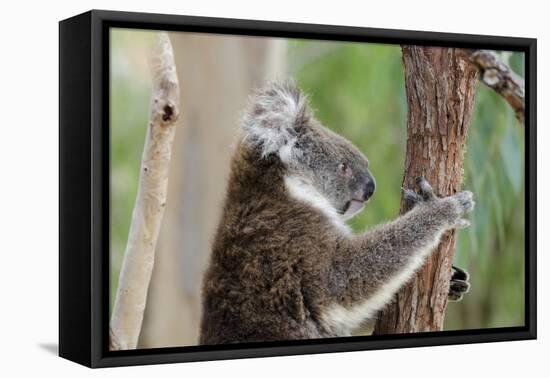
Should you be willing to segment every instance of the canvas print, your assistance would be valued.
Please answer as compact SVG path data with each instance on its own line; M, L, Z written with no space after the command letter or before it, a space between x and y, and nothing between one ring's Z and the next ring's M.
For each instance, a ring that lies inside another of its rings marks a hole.
M525 203L524 54L519 52L389 44L113 28L109 29L109 158L110 219L109 282L110 350L119 350L363 337L414 333L521 327L525 322Z

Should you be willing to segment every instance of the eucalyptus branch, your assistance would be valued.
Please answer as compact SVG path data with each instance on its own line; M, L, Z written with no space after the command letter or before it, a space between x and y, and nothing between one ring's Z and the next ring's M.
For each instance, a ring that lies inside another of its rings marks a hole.
M127 244L122 264L115 301L110 323L110 350L135 349L141 329L149 285L154 263L156 245L165 206L172 147L179 110L179 87L171 44L167 33L161 33L153 53L153 80L150 118L142 157L138 191L133 213Z
M525 116L525 99L524 80L502 61L498 57L493 51L487 50L463 49L457 49L457 52L480 69L480 78L484 84L491 88L506 100L515 112L519 121L523 124Z

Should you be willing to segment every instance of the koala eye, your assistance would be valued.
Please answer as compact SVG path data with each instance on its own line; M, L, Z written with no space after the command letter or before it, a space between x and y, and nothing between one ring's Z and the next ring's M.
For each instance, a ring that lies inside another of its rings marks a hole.
M341 164L340 162L338 169L340 174L344 175L345 176L350 176L352 173L351 169L347 163L346 162L342 162Z

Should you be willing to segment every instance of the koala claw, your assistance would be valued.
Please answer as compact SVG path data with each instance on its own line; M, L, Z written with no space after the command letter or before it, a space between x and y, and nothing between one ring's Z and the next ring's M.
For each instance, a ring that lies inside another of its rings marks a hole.
M452 272L448 297L452 301L458 301L462 300L464 295L468 292L470 288L469 277L468 273L462 269L452 265L453 274Z
M413 205L415 205L421 202L423 202L423 198L413 190L411 189L406 189L402 188L404 199L409 203Z
M418 191L418 192L412 189L406 189L402 188L403 196L406 202L413 206L423 202L427 202L435 199L436 197L433 192L432 188L428 182L424 177L417 177L415 181Z
M423 177L417 177L416 180L416 184L419 190L419 194L422 195L423 198L426 202L435 198L432 187L430 185L427 180Z

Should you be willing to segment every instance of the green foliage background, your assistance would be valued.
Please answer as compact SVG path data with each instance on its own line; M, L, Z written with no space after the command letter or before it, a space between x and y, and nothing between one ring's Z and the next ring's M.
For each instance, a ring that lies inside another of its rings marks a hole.
M462 302L450 304L446 314L445 329L468 329L524 325L524 195L524 132L506 103L483 85L479 84L466 155L464 187L474 191L477 207L471 216L472 226L459 232L455 263L471 272L472 289ZM288 44L288 60L289 72L309 95L317 116L326 126L345 136L358 146L369 158L372 172L377 180L377 191L368 206L351 224L358 231L394 218L398 214L406 138L406 101L400 47L392 45L323 42L293 40ZM111 149L111 284L111 299L113 299L122 255L126 242L133 205L136 193L140 159L148 116L150 89L146 54L153 39L153 32L118 30L111 35L111 110ZM518 53L502 53L501 57L508 61L517 74L524 75L524 56Z

